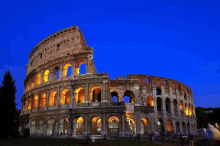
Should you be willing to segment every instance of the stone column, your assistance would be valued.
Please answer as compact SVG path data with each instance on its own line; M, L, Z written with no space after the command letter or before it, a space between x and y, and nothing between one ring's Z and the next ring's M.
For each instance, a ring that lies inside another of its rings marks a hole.
M41 74L41 78L40 81L41 79L40 84L41 86L44 82L43 78L44 74L44 71L42 71Z
M47 121L48 123L47 119L44 119L44 133L42 134L47 135Z
M180 109L180 101L181 100L177 99L177 109L179 116L181 114Z
M102 97L101 102L106 102L107 101L106 98L106 84L108 81L106 79L104 82L103 80L102 91L102 95L101 99Z
M75 78L76 74L76 60L73 60L72 63L72 78Z
M180 129L180 133L183 133L182 121L179 122Z
M87 113L83 115L85 115L84 119L85 117L84 121L83 125L84 123L84 131L83 129L84 133L84 136L87 136L88 134L88 114Z
M167 133L167 120L164 116L163 122L164 120L164 128Z
M165 95L165 91L164 86L161 86L161 95Z
M152 87L153 97L156 97L156 86L153 85Z
M162 97L162 103L163 113L167 113L166 110L165 98L164 100Z
M155 95L153 99L154 99L154 112L157 112L157 99Z
M86 64L86 73L91 73L92 75L94 71L92 71L92 66L89 64L92 64L93 58L93 56L92 55L88 55L87 58L88 58Z
M58 110L60 107L60 98L61 94L60 91L60 87L58 85L57 90L57 102Z
M55 121L55 133L54 131L55 135L59 135L59 128L58 127L59 123L58 118L56 118Z
M42 95L38 94L38 103L37 108L39 112L40 110L40 100L41 96Z
M90 96L89 91L89 83L86 83L85 90L84 89L85 93L85 103L89 103L90 101L90 100L89 97L90 99L89 94Z
M173 102L172 100L170 103L171 107L171 111L172 115L174 115Z
M59 75L59 79L63 79L63 63L60 64Z
M174 120L172 121L173 127L173 131L176 132L176 121Z
M105 113L102 113L102 117L101 122L102 123L101 128L101 135L105 135L106 134L105 125L106 120L105 115Z
M125 113L122 113L122 134L124 137L125 133Z
M49 100L50 94L48 90L46 93L47 94L46 101L46 108L48 111L49 105Z
M139 115L137 115L135 120L136 122L135 121L136 125L136 135L139 135L137 134L141 135L140 126L140 120L141 122Z
M28 105L29 101L27 96L26 98L27 102L26 107L26 111L28 111Z
M70 115L70 118L67 120L69 120L68 124L67 135L70 136L72 135L72 123L73 121Z

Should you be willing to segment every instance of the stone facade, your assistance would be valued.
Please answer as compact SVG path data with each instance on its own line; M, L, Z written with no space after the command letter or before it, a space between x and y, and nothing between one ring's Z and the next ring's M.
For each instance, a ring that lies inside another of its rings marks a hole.
M127 131L135 135L139 134L143 135L152 132L158 132L162 131L187 133L196 134L196 120L195 109L192 90L187 86L177 81L170 79L145 75L128 75L126 80L124 76L114 80L110 80L107 73L98 74L93 61L93 48L87 46L86 42L82 33L76 25L62 30L48 37L39 43L31 52L29 56L29 62L27 65L26 77L24 81L25 90L24 94L21 98L22 107L20 117L19 131L25 128L30 128L32 135L60 135L61 133L69 136L95 134L98 135L126 135ZM80 74L80 66L86 63L86 74ZM67 74L71 71L71 75Z

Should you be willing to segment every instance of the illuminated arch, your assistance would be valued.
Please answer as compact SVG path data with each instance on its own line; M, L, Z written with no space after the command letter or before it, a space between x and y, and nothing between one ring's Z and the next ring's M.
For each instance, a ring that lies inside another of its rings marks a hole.
M50 135L55 133L55 127L56 123L55 125L55 119L50 119L49 121L48 119L47 131L47 135Z
M101 88L99 86L95 86L91 88L90 93L90 102L101 102Z
M50 95L49 102L49 106L55 106L57 101L57 95L56 91L52 91Z
M41 73L38 73L37 76L37 85L40 85L41 81Z
M28 85L27 89L30 90L30 80L28 81Z
M41 95L40 102L40 107L46 107L46 95L47 97L46 93L44 93Z
M67 134L68 126L68 122L69 122L68 118L62 118L60 121L60 126L59 133L62 133L60 132Z
M29 96L28 105L28 110L31 110L32 100L31 96L30 98Z
M140 127L141 135L149 135L147 134L151 132L151 128L150 121L148 119L144 118L142 118L140 122Z
M43 79L45 83L48 82L49 78L49 70L47 70L44 72Z
M136 132L136 125L134 119L130 118L127 117L127 121L133 134L137 133Z
M35 129L36 121L34 120L31 121L30 130L30 134L34 134L35 133Z
M81 60L77 62L76 71L76 75L79 75L80 73L80 65L86 63L84 60Z
M192 113L192 109L190 103L189 104L188 108L189 106L189 114L191 117Z
M109 132L108 130L108 135L119 135L119 121L118 117L114 116L111 116L108 120L108 126Z
M61 105L68 104L69 104L70 100L70 93L68 89L63 89L65 90L62 90L61 94L60 103Z
M167 120L166 125L167 123L167 131L172 132L173 130L173 124L171 120Z
M39 123L39 124L38 128L39 126L38 131L37 133L39 134L43 134L44 132L44 120L40 120Z
M147 98L147 106L154 106L154 102L153 97L149 95Z
M185 114L188 115L188 106L186 102L185 105Z
M78 117L80 118L75 118L73 121L73 135L83 135L84 127L83 123L84 125L83 121L84 123L84 121L82 117Z
M35 77L32 77L31 82L31 87L34 87L35 83Z
M166 110L169 114L171 111L171 106L170 99L167 97L165 101L166 109Z
M75 98L74 103L84 103L85 97L85 93L83 88L82 87L78 87L75 91Z
M183 114L183 102L184 101L180 100L180 110Z
M164 125L164 121L161 119L159 119L157 125L158 123L158 131L165 131Z
M179 112L176 110L178 110L177 107L177 100L175 98L173 101L173 108L175 113Z
M97 135L101 135L101 118L98 116L96 116L92 118L91 125L91 133Z
M127 96L128 98L129 96L129 101L127 102L132 103L134 103L134 93L130 90L128 90L124 92L124 96L123 99L125 102Z
M63 77L66 78L67 76L68 68L71 67L71 64L70 63L66 63L63 68ZM70 68L70 69L71 69L72 68Z
M38 106L38 97L39 96L35 95L33 103L33 109L36 109Z

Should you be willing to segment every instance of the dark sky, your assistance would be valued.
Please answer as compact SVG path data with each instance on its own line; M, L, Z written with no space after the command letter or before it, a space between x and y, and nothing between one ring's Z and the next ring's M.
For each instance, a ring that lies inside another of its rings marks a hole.
M100 1L92 0L62 1L50 0L26 1L22 0L18 1L13 0L11 1L2 1L0 11L1 16L0 23L0 80L3 80L4 72L9 70L15 80L17 88L16 101L18 103L17 108L21 108L20 99L24 92L23 82L26 75L26 65L28 62L28 56L35 45L48 36L64 28L76 25L81 29L87 42L88 46L92 46L94 50L94 60L98 73L107 72L112 80L120 75L135 74L144 74L170 78L181 82L187 85L193 90L195 106L208 107L219 107L220 103L220 67L220 49L220 20L219 0L211 1L191 0L179 1L175 0L171 1L145 0L122 0Z

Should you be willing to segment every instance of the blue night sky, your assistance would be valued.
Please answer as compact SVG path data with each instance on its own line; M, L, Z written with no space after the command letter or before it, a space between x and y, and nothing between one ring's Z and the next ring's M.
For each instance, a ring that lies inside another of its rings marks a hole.
M60 30L71 26L76 25L81 29L87 42L88 46L92 46L94 50L94 60L98 73L107 72L111 79L116 79L118 76L130 74L144 74L170 78L181 82L187 85L193 90L195 106L208 107L219 107L220 103L220 57L220 37L220 16L219 1L203 1L193 0L179 1L137 0L124 0L98 1L94 0L62 1L50 0L44 1L40 0L36 1L17 1L14 0L10 1L2 1L0 11L1 15L0 24L0 79L2 82L5 71L9 70L16 82L17 92L16 96L17 108L21 108L20 99L24 92L23 82L26 75L26 65L28 62L28 56L35 45L48 36Z

